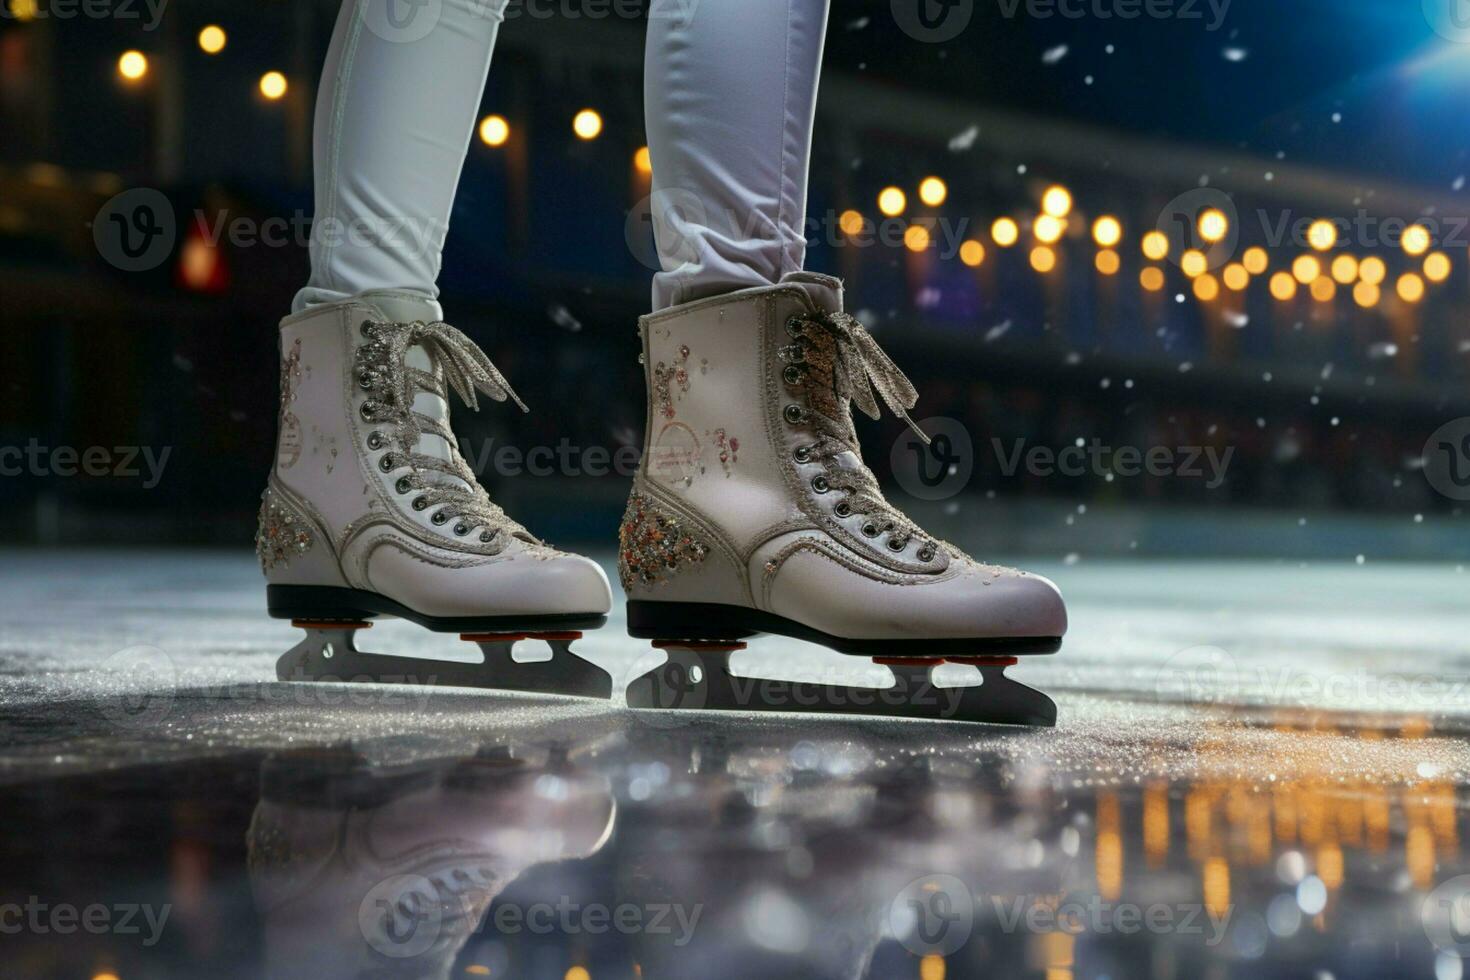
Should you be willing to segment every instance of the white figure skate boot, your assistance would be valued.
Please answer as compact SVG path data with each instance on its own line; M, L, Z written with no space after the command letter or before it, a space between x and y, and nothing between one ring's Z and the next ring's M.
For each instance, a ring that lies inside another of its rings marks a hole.
M543 545L490 501L461 455L449 425L448 388L474 408L477 390L498 401L520 401L482 351L467 336L439 319L437 305L409 292L380 291L290 316L281 322L281 408L275 465L263 497L256 547L267 582L269 613L308 630L308 638L281 658L276 669L281 680L349 680L487 687L610 698L611 676L569 652L570 641L603 624L611 602L607 579L595 562ZM378 616L401 617L437 632L458 632L483 648L482 664L361 654L352 635ZM545 639L556 654L548 661L521 664L510 657L515 640Z
M1035 575L977 563L953 546L932 538L885 500L872 473L862 461L850 414L850 402L877 418L874 387L891 410L905 419L917 396L908 381L860 324L842 312L841 283L829 277L796 272L776 286L750 289L687 304L640 320L649 396L645 452L620 532L620 573L628 598L629 632L669 651L666 664L632 683L627 696L634 707L834 711L1048 725L1056 718L1050 699L1001 675L1016 655L1055 653L1066 627L1065 605L1053 583ZM807 640L888 665L896 678L893 688L874 689L743 681L730 675L725 657L742 639L764 631ZM982 685L938 688L928 671L946 660L979 666Z

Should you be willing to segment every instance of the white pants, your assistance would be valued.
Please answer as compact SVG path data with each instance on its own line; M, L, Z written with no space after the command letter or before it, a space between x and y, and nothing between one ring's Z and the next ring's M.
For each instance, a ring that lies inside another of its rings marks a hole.
M653 222L662 271L653 277L654 310L735 289L774 283L803 264L807 167L828 0L659 0L649 21L645 60L646 125L653 168ZM389 0L344 0L323 71L316 110L314 146L316 212L311 247L311 282L295 297L295 311L377 288L405 289L436 299L437 281L455 190L473 133L503 6L488 0L443 0L432 28L425 34L412 23L384 19Z

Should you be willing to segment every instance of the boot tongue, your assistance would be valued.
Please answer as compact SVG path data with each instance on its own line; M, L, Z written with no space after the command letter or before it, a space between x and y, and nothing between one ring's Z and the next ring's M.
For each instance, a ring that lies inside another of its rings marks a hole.
M831 313L843 311L843 282L838 278L814 272L799 271L786 274L781 281L782 285L789 284L800 286L815 306L824 312Z
M442 320L442 308L438 302L427 297L401 291L366 291L358 296L359 300L375 308L385 321L407 323L418 321L430 322ZM432 393L419 390L414 395L413 410L417 413L441 422L447 427L449 422L449 407L447 401ZM415 452L447 461L452 459L451 448L445 440L435 435L426 433L420 436L415 447ZM434 365L426 350L418 345L406 349L405 365L426 372L433 372ZM455 485L463 483L445 474L432 474L433 478Z

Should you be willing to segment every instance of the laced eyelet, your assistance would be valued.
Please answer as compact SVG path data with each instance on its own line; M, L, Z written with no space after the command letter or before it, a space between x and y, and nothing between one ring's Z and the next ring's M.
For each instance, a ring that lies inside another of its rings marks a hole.
M874 522L869 521L862 525L861 532L865 537L872 538L876 537L881 531Z
M801 446L796 448L793 454L793 458L797 463L802 464L810 462L811 458L811 448L807 446Z
M385 444L385 440L380 432L374 430L367 436L367 445L370 450L378 450Z
M795 386L800 385L803 379L803 374L800 368L794 365L788 365L783 372L783 379L788 385Z
M935 556L935 551L929 547L924 547L917 554L918 560L925 562L931 561Z
M814 492L821 494L827 493L830 489L830 484L825 477L819 475L811 480L811 486Z
M391 472L397 465L397 461L393 455L390 453L385 455L380 459L379 466L383 473Z
M366 401L360 406L360 416L364 421L371 422L375 421L376 417L376 413L372 402Z
M433 514L431 518L431 523L437 526L440 526L448 522L448 516L442 511L438 511Z
M395 490L400 495L408 493L412 488L412 481L407 475L399 479L395 484Z
M481 543L488 543L494 539L498 533L498 531L487 531L481 533L479 539Z
M425 497L420 496L415 498L412 502L412 508L416 511L422 511L426 509L428 505L427 501Z
M360 388L364 390L369 390L374 386L375 380L373 375L370 371L364 370L358 373L358 383Z
M846 501L841 501L834 508L834 513L841 518L846 518L852 515L852 510L850 504Z
M806 420L806 412L799 406L795 404L788 404L783 411L783 416L787 423L795 425L800 424Z
M454 534L461 537L469 533L471 527L465 524L461 523L455 526L454 530Z
M906 542L895 538L890 538L887 543L888 550L895 552L901 552L906 546Z

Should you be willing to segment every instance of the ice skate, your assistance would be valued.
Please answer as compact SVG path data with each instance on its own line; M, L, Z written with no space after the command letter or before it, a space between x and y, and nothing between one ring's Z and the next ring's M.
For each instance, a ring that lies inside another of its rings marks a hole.
M547 547L492 503L458 450L449 422L448 389L476 408L476 391L523 406L506 381L470 338L439 319L437 305L414 294L383 290L290 316L281 323L281 403L276 462L263 497L257 543L272 617L291 619L308 637L278 660L280 680L350 681L479 687L609 698L612 680L605 671L571 653L570 642L604 623L611 601L607 578L593 561ZM481 647L481 662L448 661L361 652L354 643L354 634L384 616L403 618L433 631L456 633ZM545 640L554 650L550 661L519 662L511 648L523 640Z
M620 575L627 594L629 633L666 650L666 663L632 682L626 696L631 707L730 710L799 710L1050 726L1056 709L1048 697L1003 676L1018 656L1055 653L1066 627L1066 609L1054 584L1039 576L975 562L958 549L931 537L885 500L871 471L863 463L851 419L851 402L877 418L875 393L904 420L917 397L911 385L860 324L843 313L839 280L797 272L776 286L751 289L687 304L642 319L640 328L650 400L645 453L620 531ZM740 676L730 671L727 656L759 633L773 633L817 643L889 666L895 682L887 689L792 683ZM962 687L936 685L933 669L947 662L978 666L982 684Z

